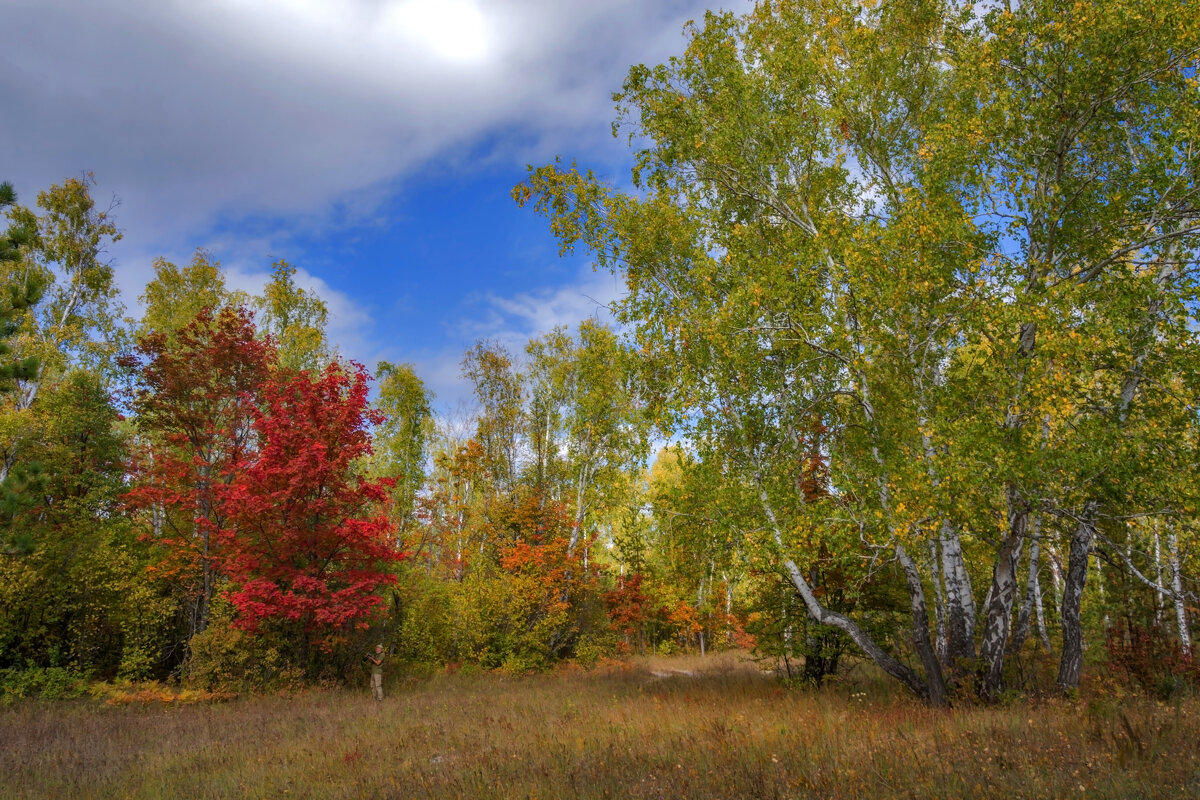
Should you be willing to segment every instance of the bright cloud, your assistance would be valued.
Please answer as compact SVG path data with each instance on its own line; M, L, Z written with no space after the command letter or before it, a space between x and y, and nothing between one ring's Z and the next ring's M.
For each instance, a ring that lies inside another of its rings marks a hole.
M201 3L172 0L102 0L72 4L21 0L6 5L0 89L6 108L0 139L8 179L32 191L88 168L123 197L122 222L141 237L156 235L170 241L222 216L325 214L335 201L418 168L431 158L487 138L492 146L539 141L542 155L608 142L609 97L631 63L661 59L679 49L681 24L706 6L698 0L567 2L560 0L223 0Z
M488 58L492 45L486 19L478 3L467 0L413 0L390 5L381 16L379 34L385 41L396 40L409 42L427 50L438 58L457 64L481 63Z
M478 338L492 339L501 342L515 352L521 352L529 339L561 326L573 327L586 318L595 318L611 325L615 324L609 309L624 293L622 279L606 271L593 271L589 270L575 284L553 289L538 289L507 296L487 295L486 302L489 312L483 321L469 321L463 325Z
M429 300L429 287L411 303L419 313L436 307L443 317L420 316L429 342L397 329L394 300L411 290L401 281L386 296L350 246L334 251L339 234L388 229L395 202L425 169L458 177L477 171L481 163L513 171L563 153L592 163L623 164L628 152L610 137L611 95L633 63L656 63L681 50L683 22L703 15L707 0L154 0L11 0L5 4L0 70L2 180L13 181L24 200L65 177L94 170L100 197L114 191L123 201L117 218L127 237L112 249L127 305L132 309L158 254L186 263L194 246L207 247L228 266L231 285L257 292L275 254L286 257L331 307L330 336L342 352L371 366L375 360L416 361L445 400L462 393L457 377L463 339L496 338L518 352L530 336L604 312L602 307L620 294L619 281L606 273L565 278L541 258L508 285L461 280L460 299ZM431 271L419 246L404 260L378 269ZM731 0L725 4L744 9L750 0ZM315 240L326 252L305 250ZM457 269L443 259L438 269Z
M583 319L594 318L611 325L616 325L608 308L624 294L623 280L618 276L588 269L571 284L555 288L543 288L506 295L489 294L475 298L475 313L451 323L447 338L457 343L415 359L418 373L437 396L439 408L445 413L453 413L455 409L472 406L471 387L461 375L461 363L465 351L474 341L487 340L501 344L519 361L529 340L560 326L575 328Z

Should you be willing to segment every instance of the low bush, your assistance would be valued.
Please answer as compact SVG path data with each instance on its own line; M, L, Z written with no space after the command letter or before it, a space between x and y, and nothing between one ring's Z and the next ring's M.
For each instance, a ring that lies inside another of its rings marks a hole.
M80 696L86 692L87 682L84 677L68 669L60 667L29 667L22 669L13 668L0 670L0 702L6 705L20 699L35 698L50 700L66 699Z

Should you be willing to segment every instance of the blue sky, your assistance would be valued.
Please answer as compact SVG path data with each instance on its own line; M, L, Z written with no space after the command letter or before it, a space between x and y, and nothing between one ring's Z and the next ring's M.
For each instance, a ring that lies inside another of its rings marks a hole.
M584 255L561 260L544 219L516 207L508 194L530 164L546 163L560 153L620 182L628 176L628 148L610 135L612 99L631 63L658 63L684 48L683 25L710 6L703 0L64 0L5 0L6 46L0 50L0 179L12 180L25 203L40 189L87 170L95 172L97 199L120 198L116 219L126 236L110 253L131 314L157 255L183 264L197 246L206 248L225 265L231 285L257 292L275 258L286 258L331 307L330 335L343 354L372 366L380 359L412 363L448 409L468 393L458 375L461 353L479 338L498 339L517 351L530 336L602 312L620 292L620 279L592 272ZM741 12L750 4L740 0L723 5Z

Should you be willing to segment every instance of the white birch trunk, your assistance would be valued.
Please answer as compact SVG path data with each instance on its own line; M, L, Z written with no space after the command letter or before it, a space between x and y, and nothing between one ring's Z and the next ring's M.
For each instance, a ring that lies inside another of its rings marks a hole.
M1035 605L1037 626L1040 640L1044 649L1047 653L1051 652L1052 648L1046 624L1043 603L1043 597L1040 585L1040 578L1035 572L1034 579Z
M1047 543L1047 549L1050 556L1049 563L1051 573L1054 607L1060 608L1063 600L1063 583L1061 561L1059 554L1052 544Z
M935 649L940 661L947 662L948 649L945 598L939 563L939 552L937 540L931 540L928 544L930 552L930 561L932 573L932 583L934 590L936 628Z
M1168 537L1168 541L1173 598L1178 633L1182 650L1185 655L1191 656L1191 642L1184 600L1180 559L1176 534L1172 532Z
M1019 653L1023 646L1030 628L1038 578L1040 543L1038 536L1040 525L1040 517L1035 517L1033 523L1034 531L1029 549L1027 578L1025 590L1012 636L1011 646L1013 653Z
M1155 627L1161 626L1166 597L1161 587L1165 586L1160 536L1157 518L1154 524L1154 552L1156 579L1158 586L1155 590L1156 594L1155 621Z

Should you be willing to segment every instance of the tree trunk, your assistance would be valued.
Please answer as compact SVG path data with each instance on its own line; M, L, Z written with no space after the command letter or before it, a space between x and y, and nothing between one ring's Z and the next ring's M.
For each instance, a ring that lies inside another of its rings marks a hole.
M1052 651L1052 647L1050 642L1045 619L1042 591L1040 587L1040 578L1036 572L1034 578L1035 603L1036 617L1039 636L1044 650L1048 653Z
M1111 620L1106 600L1106 593L1103 569L1101 561L1098 557L1095 562L1097 574L1096 586L1098 594L1100 598L1101 606L1104 610L1103 624L1107 631L1111 626Z
M890 676L898 680L916 695L932 705L941 706L947 705L944 693L938 697L915 672L888 654L850 618L838 612L830 611L821 605L796 564L791 559L785 559L783 563L786 572L793 586L800 595L813 619L820 624L836 627L846 633L865 654Z
M929 636L929 626L924 589L918 568L902 546L896 545L896 554L904 571L908 582L912 617L912 629L914 646L922 662L926 676L930 704L936 706L947 705L946 687L941 669L941 665Z
M953 665L957 672L975 658L974 633L975 613L970 578L966 568L959 536L949 519L942 519L936 544L931 542L931 548L937 617L938 648L940 657ZM928 477L933 488L937 489L942 484L934 466L936 456L932 441L928 434L922 432L922 442ZM941 572L944 577L945 597L943 605L942 582L938 573L937 550L941 553ZM923 404L920 409L919 425L923 432L927 424Z
M1169 555L1172 578L1172 589L1177 628L1182 652L1187 656L1191 655L1191 642L1187 619L1186 608L1184 602L1180 559L1176 534L1172 532L1168 538Z
M948 651L945 597L939 564L939 549L937 540L931 540L929 544L932 579L934 590L936 629L935 650L940 661L946 663Z
M1155 627L1161 626L1166 597L1161 587L1165 585L1160 535L1158 529L1158 521L1155 519L1154 542L1154 554L1156 581L1159 588L1155 589L1156 595L1155 616Z
M1003 668L1013 603L1016 593L1018 568L1021 549L1026 536L1030 513L1028 506L1013 487L1008 487L1009 531L996 560L984 632L980 650L980 670L977 686L977 694L986 701L995 701L1003 684Z
M943 521L939 535L939 541L942 558L942 567L946 588L948 648L948 658L960 668L967 666L975 657L975 643L974 639L975 611L970 575L967 570L959 536L948 521Z
M1049 555L1049 563L1051 572L1054 607L1061 608L1063 597L1063 585L1061 563L1061 558L1058 552L1051 543L1047 543L1047 548Z
M1037 588L1040 550L1040 517L1035 517L1033 521L1033 533L1029 550L1027 579L1025 591L1011 639L1010 650L1014 653L1019 653L1023 646L1029 632Z
M1081 674L1083 643L1081 612L1081 602L1088 569L1088 562L1095 533L1094 524L1099 505L1097 500L1089 500L1085 505L1071 541L1067 573L1065 577L1061 615L1062 637L1062 650L1057 685L1061 691L1069 691L1078 687Z
M734 642L732 623L732 610L733 588L732 583L727 576L725 579L725 634L726 646L732 646Z

